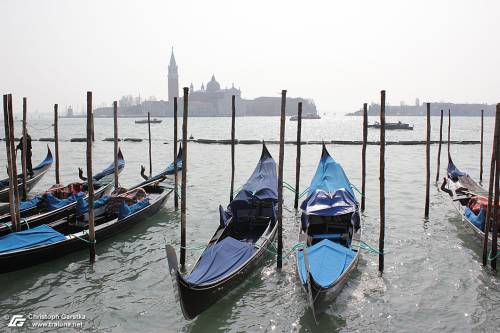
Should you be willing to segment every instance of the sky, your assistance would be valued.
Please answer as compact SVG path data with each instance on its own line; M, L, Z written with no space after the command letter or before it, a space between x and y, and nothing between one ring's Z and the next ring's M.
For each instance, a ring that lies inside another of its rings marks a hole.
M95 105L108 104L126 94L167 99L167 68L172 46L178 64L181 87L193 84L197 89L214 75L223 88L232 84L241 88L243 97L279 96L282 89L288 90L288 96L312 98L321 113L343 113L358 110L364 102L380 101L380 90L386 89L389 104L413 103L418 96L421 102L434 101L481 103L500 103L500 0L429 0L410 1L404 0L298 1L258 0L246 1L224 0L201 1L105 0L0 0L0 51L0 90L2 94L13 93L15 112L20 110L22 97L28 97L28 111L52 112L54 102L63 109L70 104L79 112L86 103L86 91L93 91Z

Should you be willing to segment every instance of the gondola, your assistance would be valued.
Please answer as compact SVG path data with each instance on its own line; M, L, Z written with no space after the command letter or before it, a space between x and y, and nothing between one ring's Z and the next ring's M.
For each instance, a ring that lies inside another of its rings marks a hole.
M78 213L54 222L19 232L9 234L0 238L0 274L28 267L57 258L84 248L88 248L88 228L86 211L87 207L85 200L80 200L77 209ZM146 218L155 214L164 204L173 189L157 184L162 180L148 182L140 186L136 186L125 192L118 188L117 194L95 201L95 240L99 242L133 226L142 223ZM129 200L140 198L132 204L128 204ZM116 203L120 204L117 210L113 209ZM131 193L137 197L131 198Z
M47 145L47 152L46 156L43 161L36 166L32 170L34 175L28 176L27 183L27 191L29 192L41 179L47 172L51 166L53 162L53 157L49 147ZM0 202L8 202L9 198L9 179L0 180ZM20 197L23 192L23 174L21 173L18 177L18 186Z
M183 314L186 319L192 319L204 311L244 280L253 271L257 268L275 237L277 228L276 216L277 190L276 164L264 144L261 157L252 175L225 210L219 205L220 221L216 231L190 273L183 275L179 270L175 251L171 245L166 246L169 270L175 285Z
M86 182L82 183L74 183L64 187L54 187L50 189L44 195L36 196L25 202L21 202L20 212L21 216L20 226L21 230L32 228L40 225L49 223L74 214L75 211L77 191L81 190L86 193L88 189ZM114 163L110 163L105 169L93 176L94 183L95 197L98 198L110 193L113 186L114 176ZM0 217L0 237L12 232L10 214L5 214ZM69 188L74 194L70 195L66 198L62 199L52 194L57 191L61 192ZM121 150L118 151L118 172L121 172L125 166L125 162ZM83 172L80 168L80 178L85 181L87 179L81 175ZM50 199L46 196L51 193ZM78 190L74 191L77 186Z
M358 203L349 180L340 164L333 159L323 143L322 154L316 172L311 182L307 196L301 204L301 228L299 234L299 241L302 246L297 247L296 253L296 266L300 283L305 291L308 303L315 317L315 307L322 300L332 300L336 297L348 280L357 265L359 257L359 246L361 235L361 230Z
M488 191L482 187L467 174L459 170L455 165L450 155L448 157L447 175L444 179L440 189L444 192L447 193L453 205L464 221L466 225L472 230L477 237L484 240L484 234L486 211L488 204ZM489 241L491 241L491 233L489 233Z
M155 181L161 179L174 179L174 175L175 175L174 171L175 169L174 164L173 162L168 165L168 167L161 172L155 176L150 178L149 177L145 175L145 168L142 164L141 167L141 176L145 181L146 182ZM176 160L177 164L177 172L180 172L182 169L182 161L183 153L182 146L180 146L178 151Z

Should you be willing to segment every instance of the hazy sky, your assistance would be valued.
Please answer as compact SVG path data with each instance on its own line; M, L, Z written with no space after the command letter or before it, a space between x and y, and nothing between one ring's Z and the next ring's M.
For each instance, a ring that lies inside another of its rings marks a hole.
M481 102L500 103L500 0L407 1L403 0L329 1L213 0L209 1L140 1L0 0L0 44L0 89L2 94L13 93L17 111L23 96L27 96L30 110L51 111L54 103L74 106L79 112L85 103L86 90L93 90L95 104L108 103L126 94L167 98L167 68L172 45L178 63L181 86L188 86L192 81L197 89L214 74L222 87L234 85L242 88L243 97L278 96L282 89L287 89L289 96L313 97L320 112L348 112L359 108L363 102L378 101L380 89L386 89L390 104L398 104L402 99L412 104L417 96L423 101Z

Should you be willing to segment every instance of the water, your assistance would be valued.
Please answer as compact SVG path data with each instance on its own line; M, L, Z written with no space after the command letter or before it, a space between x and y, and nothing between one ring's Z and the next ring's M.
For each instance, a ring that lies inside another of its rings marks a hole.
M433 331L498 331L500 324L500 287L498 279L480 265L482 244L464 225L446 196L431 185L430 219L424 219L425 161L425 146L386 146L386 243L385 272L381 278L377 272L378 256L363 251L358 268L338 298L319 314L319 324L315 324L296 276L293 260L285 261L282 271L276 271L274 257L268 258L262 270L250 276L243 285L193 321L185 321L174 297L171 280L168 274L164 243L172 243L178 248L180 236L179 223L180 215L174 211L172 200L152 219L111 239L97 244L97 261L92 267L88 262L88 252L83 251L28 269L0 276L0 312L5 315L37 313L75 313L85 314L84 329L89 331L146 332L182 331L201 332L223 331L228 332L306 332L397 331L410 332ZM189 246L197 246L206 242L218 224L218 204L227 205L230 182L230 146L201 144L189 144L187 236ZM361 118L339 117L303 121L303 140L361 140ZM364 240L377 248L379 217L378 160L379 146L369 146L367 152L367 209L363 218ZM278 139L279 118L237 118L237 139ZM172 119L164 119L162 124L152 126L154 171L159 171L173 158ZM126 187L138 183L140 164L147 165L147 142L121 144L127 164L120 180ZM230 137L230 118L191 118L188 132L196 138L226 139ZM60 144L62 181L67 182L77 179L77 167L85 165L85 143L64 142ZM328 145L330 152L344 167L352 182L360 188L361 146ZM112 160L112 143L100 141L112 135L112 119L96 119L95 170L101 169ZM253 170L260 153L259 145L238 145L236 149L236 188L242 185ZM451 145L451 152L457 165L477 179L479 174L479 145ZM299 225L298 215L293 209L293 194L285 190L284 247L289 250L296 242ZM480 118L453 118L452 140L479 140ZM308 185L320 157L321 145L305 145L302 151L301 189ZM403 118L415 124L415 131L387 131L387 140L425 140L425 118ZM61 140L85 136L84 119L60 119ZM135 125L133 119L120 119L120 132L126 137L147 138L147 125ZM32 138L51 137L50 119L30 119ZM295 146L287 145L285 149L285 182L294 183ZM486 117L485 178L488 179L493 119ZM33 142L33 162L38 163L45 155L45 143ZM54 183L54 173L50 172L35 189L40 191ZM286 139L293 140L296 134L296 122L287 122ZM432 140L439 139L439 117L433 117ZM432 145L432 180L435 176L437 145ZM200 252L188 250L187 263L192 266ZM270 153L277 159L278 145L269 145ZM3 144L0 148L1 165L5 165L5 149ZM371 129L368 139L378 140L379 132ZM444 145L442 163L444 172L446 149Z

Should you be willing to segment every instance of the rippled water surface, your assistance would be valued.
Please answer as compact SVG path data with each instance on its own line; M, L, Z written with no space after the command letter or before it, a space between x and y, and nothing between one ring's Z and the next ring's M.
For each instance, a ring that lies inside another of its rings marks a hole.
M286 260L281 271L276 270L274 257L270 255L261 270L247 278L245 283L193 321L185 321L175 300L164 248L165 243L173 243L178 250L180 215L174 211L172 200L155 216L113 238L97 244L97 261L92 267L88 261L88 251L82 251L24 270L0 276L0 312L4 315L39 313L77 313L85 315L84 330L127 332L155 332L178 331L207 332L217 331L238 332L246 331L271 332L307 331L311 332L392 331L411 332L434 331L498 331L500 326L500 287L498 278L480 266L482 245L464 225L449 201L432 182L430 219L424 220L425 146L386 146L386 268L382 277L377 274L378 256L363 251L358 268L336 300L322 309L317 325L308 309L303 292L298 284L293 260ZM187 233L188 245L195 247L206 243L218 223L218 204L227 205L230 182L230 147L225 145L204 145L193 143L189 145L188 170ZM69 143L69 138L85 136L84 119L60 119L61 174L64 182L77 180L77 166L84 166L85 143ZM303 121L303 139L308 140L361 140L361 118L339 117ZM368 146L367 209L363 217L364 241L377 247L379 225L378 146ZM153 169L158 171L173 159L172 119L164 119L160 125L153 125ZM279 118L237 118L237 138L276 140L278 136ZM137 143L125 142L121 145L127 164L120 181L127 187L140 181L139 172L141 164L147 165L147 142ZM230 137L230 118L194 118L189 120L189 131L195 138L226 139ZM330 152L342 164L353 184L360 188L361 146L329 145ZM100 141L112 135L112 119L96 119L95 170L100 169L112 161L113 143ZM259 158L260 145L237 145L236 150L236 189L245 182ZM479 145L451 145L451 152L457 165L477 179L479 174ZM296 243L299 224L298 214L293 209L293 193L285 192L284 244L287 251ZM452 140L479 140L480 118L453 118ZM304 145L302 156L301 189L308 185L320 157L321 145ZM424 118L402 118L415 125L415 131L387 131L387 140L423 140L425 136ZM135 125L133 119L120 119L120 131L123 137L147 138L147 125ZM29 119L32 138L51 137L50 119ZM295 146L287 145L285 151L285 182L294 183ZM488 176L493 118L485 118L485 180ZM45 143L33 142L34 165L45 156ZM52 170L33 191L42 191L55 181ZM287 122L287 139L294 140L297 123ZM439 118L433 117L432 139L439 139ZM432 145L432 180L436 173L437 145ZM188 251L188 264L193 265L200 251ZM278 145L269 145L270 153L277 159ZM0 160L5 165L5 146L0 144ZM378 140L379 131L370 130L369 140ZM5 330L8 320L3 320L0 331ZM444 145L442 163L444 167L446 150Z

